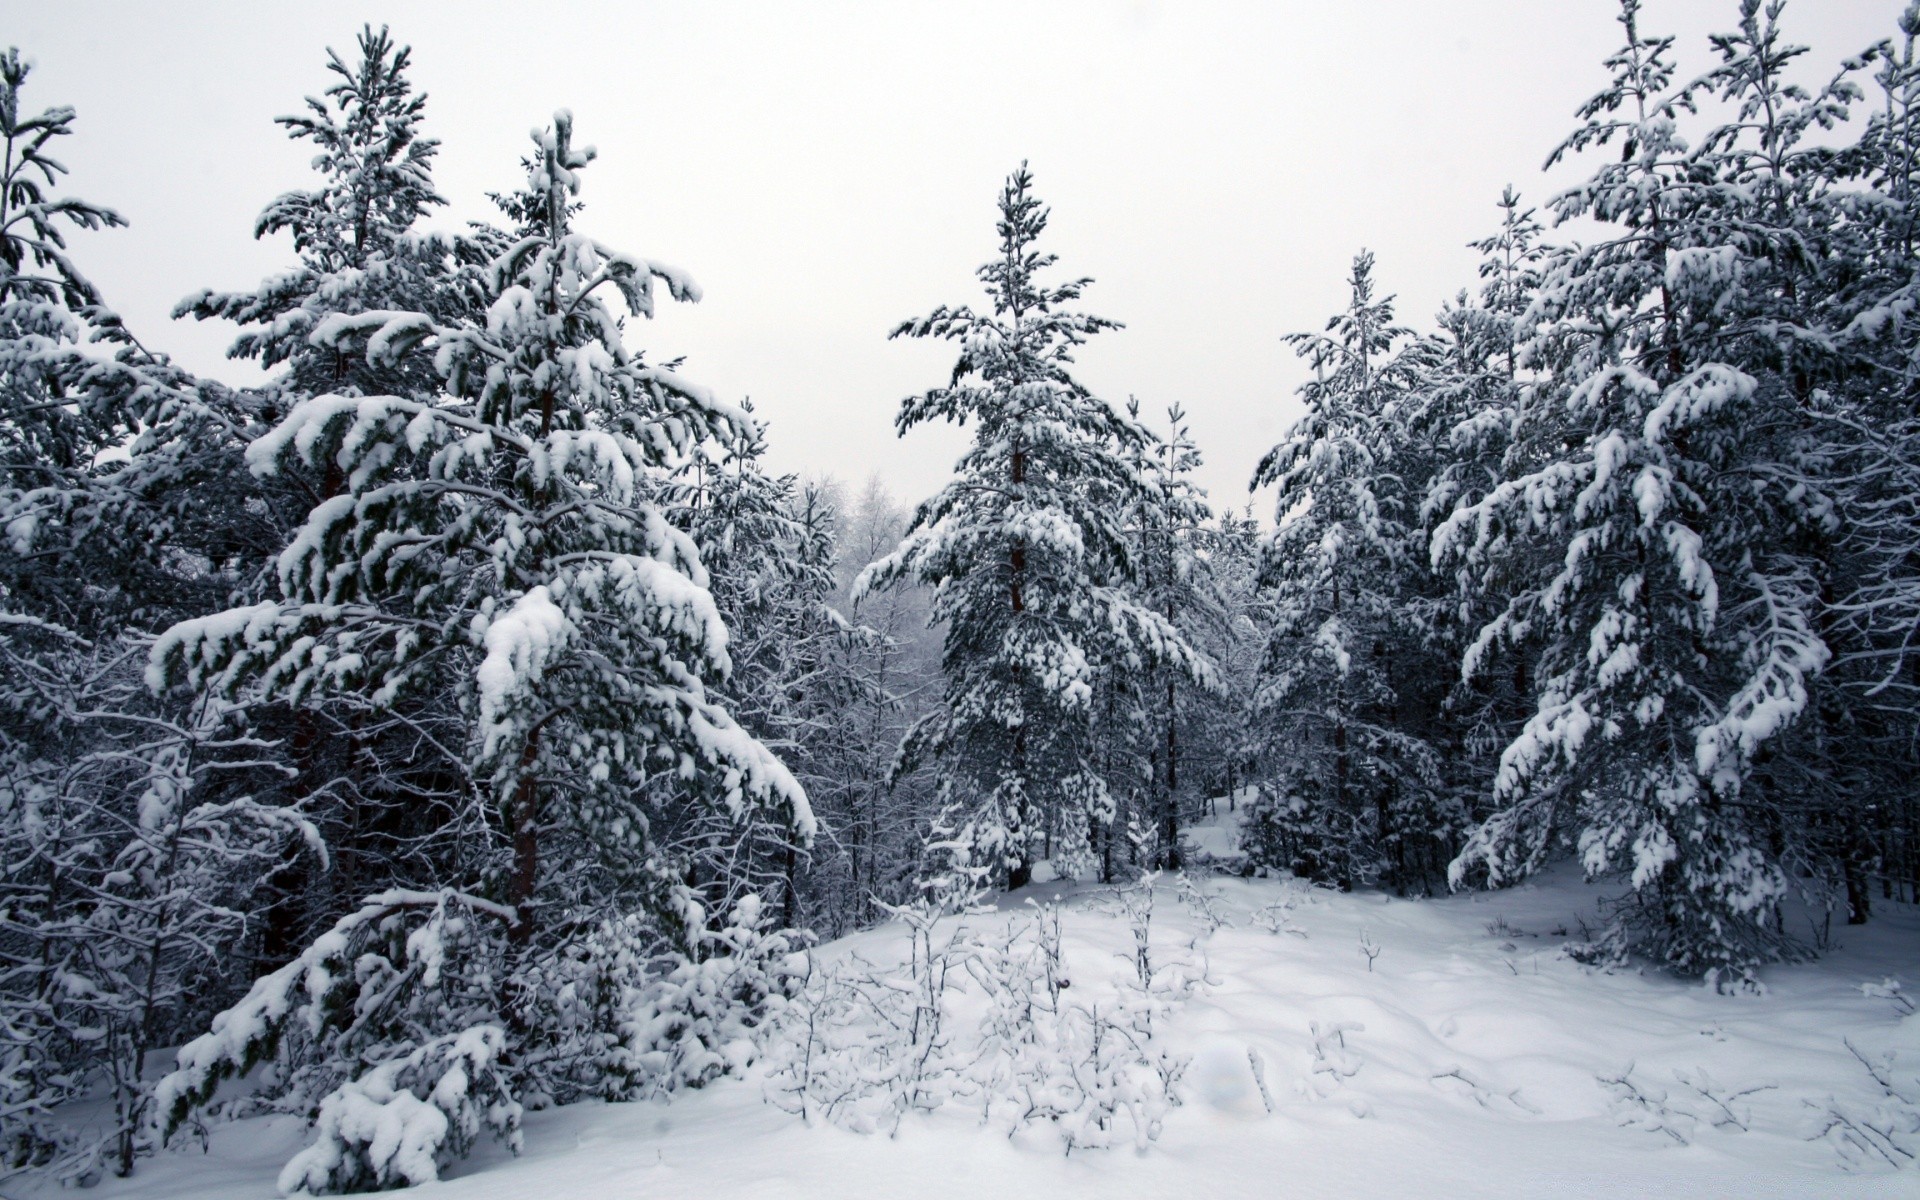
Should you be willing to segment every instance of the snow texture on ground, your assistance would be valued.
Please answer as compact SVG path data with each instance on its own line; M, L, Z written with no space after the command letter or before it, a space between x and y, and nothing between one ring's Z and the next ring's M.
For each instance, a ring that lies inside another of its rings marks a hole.
M1599 894L1572 875L1507 890L1413 901L1366 893L1342 895L1282 879L1196 878L1231 923L1216 929L1163 880L1153 934L1169 953L1203 952L1211 981L1175 1012L1168 1037L1193 1059L1183 1083L1185 1099L1152 1149L1061 1153L1059 1142L1032 1128L1008 1137L960 1107L910 1118L895 1138L806 1124L764 1102L759 1078L729 1079L666 1104L584 1105L528 1115L525 1155L515 1160L491 1145L420 1194L439 1200L648 1197L654 1200L852 1200L863 1197L1386 1197L1783 1197L1920 1195L1920 1171L1846 1170L1832 1142L1812 1139L1828 1096L1864 1111L1882 1095L1846 1042L1870 1057L1894 1051L1897 1079L1920 1077L1920 1017L1862 986L1905 974L1909 991L1920 991L1920 914L1892 904L1818 962L1765 970L1766 994L1730 996L1649 971L1596 972L1558 953ZM296 1120L275 1117L215 1128L208 1149L175 1150L96 1190L102 1200L248 1200L273 1196L275 1175L307 1137ZM1121 973L1131 934L1091 885L1061 882L1036 891L1063 899L1069 968L1086 980ZM882 960L900 951L900 930L883 926L822 948ZM1193 837L1216 855L1232 850L1225 813ZM1025 919L1018 895L977 923Z

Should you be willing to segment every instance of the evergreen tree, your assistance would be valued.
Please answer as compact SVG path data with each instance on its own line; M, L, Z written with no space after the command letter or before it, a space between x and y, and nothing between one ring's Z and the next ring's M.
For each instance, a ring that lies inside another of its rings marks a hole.
M1911 397L1920 330L1908 315L1916 292L1916 102L1920 102L1920 66L1913 51L1920 32L1920 4L1909 4L1898 20L1899 37L1881 42L1859 57L1872 74L1862 137L1833 157L1828 170L1836 186L1822 197L1827 216L1812 279L1800 284L1805 323L1820 335L1801 338L1798 368L1811 444L1821 452L1805 460L1804 481L1834 503L1819 563L1824 622L1821 631L1833 650L1805 754L1780 755L1766 765L1781 770L1780 791L1818 797L1822 808L1806 824L1810 844L1793 856L1801 872L1824 880L1838 874L1849 921L1866 920L1875 874L1884 898L1920 898L1920 764L1915 758L1914 715L1920 696L1910 634L1920 616L1915 530L1920 528L1920 430Z
M1743 7L1743 32L1719 40L1724 66L1698 82L1675 85L1668 38L1642 35L1634 0L1621 8L1627 43L1609 61L1613 82L1579 111L1583 123L1554 157L1620 142L1621 153L1555 202L1557 219L1592 218L1616 227L1617 235L1554 252L1526 324L1538 328L1520 358L1542 374L1515 426L1523 469L1447 519L1435 535L1436 556L1483 573L1533 565L1467 651L1467 672L1480 670L1486 650L1524 630L1541 640L1532 716L1503 753L1494 791L1499 808L1476 832L1454 870L1483 865L1494 882L1526 874L1572 829L1589 874L1625 871L1633 884L1607 937L1612 949L1632 944L1683 970L1734 968L1786 952L1773 907L1785 890L1778 813L1754 767L1802 717L1831 651L1820 632L1818 544L1830 505L1821 491L1790 483L1805 392L1799 313L1820 237L1823 154L1798 144L1807 129L1833 120L1844 85L1813 95L1780 83L1779 70L1797 52L1776 42L1778 8ZM1688 148L1678 124L1710 87L1735 104L1737 117Z
M836 514L822 489L789 475L771 477L761 468L766 439L747 402L750 431L732 444L700 446L681 473L679 515L711 576L715 604L729 632L730 676L715 693L741 725L781 758L804 785L813 803L840 782L828 767L843 736L853 688L833 652L835 641L854 631L830 602L837 585ZM783 913L789 926L800 923L800 859L806 849L783 822L759 822L746 837L734 822L700 820L673 833L708 894L708 907L725 912L739 892L784 896Z
M1276 527L1263 548L1263 582L1273 589L1274 622L1256 702L1273 745L1287 748L1252 820L1265 852L1298 871L1351 888L1395 864L1393 848L1433 781L1431 748L1402 728L1398 687L1409 643L1420 636L1408 619L1404 581L1418 566L1409 532L1415 500L1392 471L1395 449L1408 441L1398 426L1409 414L1405 376L1394 356L1394 344L1408 332L1393 324L1392 300L1374 295L1371 254L1363 252L1354 261L1348 308L1329 322L1327 334L1289 337L1316 374L1300 391L1307 411L1256 468L1254 487L1277 484Z
M387 311L422 311L443 322L478 319L487 296L475 269L499 250L485 229L463 239L419 233L419 219L443 203L430 178L439 143L423 134L427 98L412 89L410 50L369 26L358 35L356 59L328 52L329 88L305 101L305 112L278 120L291 140L311 146L318 185L277 196L256 219L254 237L286 233L298 255L293 265L243 292L197 292L177 305L174 316L230 321L241 328L228 353L272 371L270 380L247 397L249 410L233 438L197 465L216 481L247 484L244 508L258 514L251 552L232 589L187 616L275 594L274 557L314 505L347 491L345 467L334 457L307 464L294 455L265 475L248 471L245 449L300 403L321 396L397 396L432 404L441 379L424 347L375 359L314 339L314 331L335 315ZM257 952L269 970L291 959L309 938L357 907L366 893L432 876L464 877L473 861L460 842L485 833L471 825L462 746L462 718L450 689L419 689L377 707L356 689L324 689L290 697L272 696L252 715L262 732L285 739L294 773L281 792L312 815L334 851L329 872L316 879L306 859L288 863L262 898Z
M432 187L431 168L440 143L422 133L427 96L414 93L408 75L411 49L368 27L357 37L360 58L351 65L330 49L328 69L338 80L319 97L307 97L305 114L278 118L290 138L312 144L319 188L287 192L267 205L256 220L254 236L288 233L300 259L295 269L272 276L251 292L200 292L180 302L174 315L228 320L244 327L228 353L281 371L271 387L283 408L318 394L425 396L437 390L439 379L423 355L386 355L375 361L318 343L311 335L332 314L394 309L447 315L475 297L453 286L449 260L459 247L449 239L413 235L418 219L445 202ZM327 497L343 487L337 465L311 483Z
M635 315L651 315L656 277L680 300L699 296L691 281L664 266L611 251L571 229L571 201L591 152L571 146L571 118L563 113L537 139L523 202L528 224L473 281L491 294L483 315L443 326L430 313L378 311L330 316L312 335L320 343L386 367L430 340L445 394L431 403L393 396L329 395L302 402L248 453L257 470L271 474L283 463L338 463L347 491L319 503L279 560L280 598L179 625L155 648L154 675L228 692L250 685L297 700L310 691L349 687L383 704L414 690L459 681L468 715L467 759L512 846L497 886L528 937L552 891L543 888L542 833L574 839L621 894L658 893L676 876L648 841L649 805L676 780L704 780L704 798L743 821L763 805L803 839L811 829L804 797L783 766L708 699L703 680L726 673L725 634L694 545L665 521L654 500L664 475L702 436L730 440L750 434L747 417L626 348L602 290L615 289ZM547 873L566 866L549 851Z
M28 113L20 100L29 67L14 50L0 58L0 134L7 146L0 184L0 520L9 553L0 556L0 883L0 1014L0 1179L24 1168L50 1169L67 1181L96 1179L104 1161L124 1175L146 1145L149 1055L204 1018L209 999L243 981L218 946L244 933L246 900L296 837L314 833L300 816L256 798L273 776L271 750L237 714L217 705L155 701L141 682L148 623L191 612L232 578L223 544L242 534L217 501L232 496L190 465L230 430L210 417L232 394L196 382L138 343L67 254L65 228L95 230L124 223L110 209L46 193L64 173L48 145L71 132L72 109ZM57 1104L92 1093L111 1104L98 1139L50 1117Z
M1224 635L1225 607L1199 539L1212 514L1204 491L1190 477L1203 461L1185 423L1185 410L1176 403L1167 409L1165 434L1155 433L1139 473L1152 486L1139 505L1137 521L1138 557L1141 565L1138 599L1195 647L1219 646ZM1148 714L1153 824L1157 830L1158 866L1172 871L1183 868L1180 838L1186 812L1192 808L1196 782L1190 761L1198 730L1207 724L1222 690L1217 667L1209 657L1206 687L1184 687L1181 671L1163 667L1148 682L1153 693ZM1138 421L1138 401L1129 400L1129 418Z
M855 595L911 577L936 588L934 619L946 622L946 706L914 728L903 751L908 763L924 754L942 757L954 770L942 787L972 814L971 836L984 853L1006 867L1008 887L1024 886L1047 833L1082 846L1114 811L1093 732L1101 670L1175 669L1202 678L1206 667L1174 627L1134 598L1140 565L1122 522L1148 488L1129 464L1129 450L1146 439L1144 431L1089 394L1069 373L1074 349L1115 322L1067 310L1088 280L1046 285L1037 276L1057 260L1035 248L1048 219L1024 165L1009 178L1000 196L1000 255L978 270L993 307L989 313L946 307L896 328L894 336L937 337L961 344L951 384L905 400L896 423L901 433L935 418L974 425L974 436L950 484L918 507L903 545L865 571Z
M1462 294L1439 313L1436 330L1407 346L1401 356L1407 411L1387 467L1409 500L1420 500L1402 589L1402 604L1416 638L1404 643L1407 655L1395 682L1405 731L1424 740L1437 756L1438 785L1427 810L1396 846L1413 872L1438 882L1472 826L1490 815L1486 798L1501 752L1517 735L1532 706L1530 672L1537 649L1518 633L1506 651L1510 671L1477 670L1462 678L1461 663L1473 638L1509 601L1512 578L1538 568L1526 543L1508 544L1500 573L1482 577L1430 568L1431 536L1456 506L1474 503L1507 478L1523 472L1532 443L1515 443L1512 432L1523 401L1518 321L1537 297L1542 227L1510 186L1500 198L1500 232L1473 244L1482 253L1479 295Z

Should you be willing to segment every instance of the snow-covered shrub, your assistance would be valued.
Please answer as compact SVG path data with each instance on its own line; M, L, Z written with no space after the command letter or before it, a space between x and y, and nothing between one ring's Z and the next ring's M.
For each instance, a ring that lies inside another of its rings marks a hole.
M1858 985L1863 995L1871 999L1884 999L1892 1005L1896 1013L1905 1016L1914 1014L1917 1010L1915 1000L1905 992L1902 981L1896 977L1888 976L1877 982L1868 981Z
M1031 1011L1021 1015L1016 1006L997 1005L995 1011L1025 1016L1030 1033L1001 1039L1011 1052L1007 1073L1022 1106L1015 1114L1016 1123L1050 1122L1067 1150L1113 1146L1125 1125L1138 1149L1158 1138L1166 1114L1181 1103L1176 1087L1189 1061L1155 1042L1155 1031L1202 977L1186 960L1158 958L1151 940L1155 872L1119 892L1120 906L1133 938L1126 969L1114 979L1114 998L1064 999L1065 977L1060 975L1059 912L1053 905L1040 910L1034 923L1013 933L1009 940L1015 950L990 960L1002 966L997 991L1017 996L1023 991L1036 998ZM1020 952L1022 940L1028 940L1036 953Z
M759 1057L763 1023L777 1014L798 984L793 934L772 929L759 897L749 894L737 903L726 926L702 936L698 955L680 955L669 971L647 980L627 998L619 1027L620 1039L609 1065L608 1077L621 1099L662 1095L684 1088L697 1088L721 1076L738 1073Z
M1299 1084L1301 1090L1321 1098L1329 1096L1358 1074L1363 1064L1347 1043L1347 1034L1365 1032L1365 1025L1358 1022L1328 1022L1310 1021L1309 1026L1312 1042L1308 1078Z
M613 1101L662 1096L736 1072L756 1059L761 1027L794 988L791 934L771 930L758 897L743 897L725 927L702 932L697 907L689 905L696 950L675 947L644 914L600 921L579 937L531 947L516 946L514 911L460 892L388 892L371 898L285 967L259 980L245 999L215 1018L210 1031L181 1048L176 1068L155 1089L162 1140L211 1102L219 1083L272 1059L278 1080L258 1103L315 1121L317 1141L288 1164L282 1180L288 1190L347 1191L424 1182L489 1134L518 1152L521 1110L596 1096Z
M1204 923L1209 936L1224 927L1231 927L1232 922L1225 912L1217 896L1204 890L1185 871L1176 873L1174 880L1178 899L1197 919Z
M1149 877L1122 895L1136 938L1126 969L1114 978L1114 997L1079 999L1092 989L1072 990L1063 959L1058 905L1038 906L1033 920L1013 925L974 960L972 974L989 996L980 1073L983 1116L991 1119L996 1111L1010 1118L1015 1128L1033 1125L1054 1130L1066 1152L1108 1147L1125 1138L1142 1150L1159 1136L1166 1113L1181 1103L1176 1087L1188 1061L1154 1042L1154 1028L1192 985L1182 963L1155 964L1150 944L1151 896Z
M320 1123L320 1143L296 1160L309 1187L351 1187L435 1177L422 1166L465 1153L484 1128L517 1147L518 1102L499 1060L505 1044L498 1004L511 910L463 893L390 891L371 897L287 965L259 979L243 1000L215 1017L209 1031L180 1048L175 1068L154 1086L154 1109L163 1143L196 1111L209 1105L220 1082L272 1059L280 1069L268 1101L273 1108L306 1115Z
M965 918L979 912L989 867L973 860L977 841L971 826L952 827L950 807L934 818L923 852L933 868L907 903L883 906L904 928L908 937L907 961L890 970L856 959L843 964L821 964L808 957L799 985L777 1029L767 1093L774 1103L809 1120L817 1113L857 1131L895 1130L907 1112L933 1110L974 1087L963 1075L970 1061L951 1030L954 1002L983 946Z
M517 1154L521 1146L521 1105L515 1100L500 1060L508 1042L503 1029L487 1023L429 1041L402 1058L380 1064L360 1078L344 1083L320 1101L316 1142L290 1160L277 1181L282 1192L355 1192L437 1181L441 1168L469 1153L483 1133L490 1133Z
M246 906L257 883L306 845L325 859L313 826L297 808L260 802L233 785L262 766L264 744L246 731L244 716L212 702L185 706L152 700L139 677L144 648L135 638L54 655L44 649L58 627L0 620L0 851L0 950L7 965L0 981L0 1180L27 1169L75 1181L97 1176L106 1165L123 1175L148 1151L149 1055L189 1034L204 1016L208 992L233 986L232 964L218 950L247 932ZM53 1116L59 1104L93 1093L111 1104L111 1123L83 1134Z
M1248 863L1255 867L1287 871L1305 879L1351 886L1374 882L1380 868L1370 827L1349 809L1312 803L1285 778L1259 787L1248 802L1241 829L1241 847Z
M1774 1089L1777 1085L1766 1083L1737 1088L1715 1082L1704 1067L1689 1070L1677 1069L1672 1072L1679 1090L1670 1091L1633 1079L1634 1065L1630 1065L1616 1076L1599 1076L1600 1085L1611 1095L1613 1112L1623 1126L1665 1135L1681 1145L1691 1144L1700 1125L1744 1133L1752 1126L1752 1113L1744 1102L1751 1096Z

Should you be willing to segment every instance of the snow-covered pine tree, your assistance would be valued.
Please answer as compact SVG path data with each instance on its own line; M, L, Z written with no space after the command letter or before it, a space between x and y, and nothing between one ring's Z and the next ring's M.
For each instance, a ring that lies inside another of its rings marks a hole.
M414 93L409 77L410 47L396 45L385 27L376 33L368 26L358 36L359 59L351 65L330 49L328 70L337 80L319 97L307 97L305 113L277 118L292 140L312 143L320 187L287 192L266 205L256 221L254 237L288 234L300 261L294 269L271 276L253 291L226 293L204 290L181 301L174 315L231 321L243 327L228 354L281 370L271 387L283 410L306 397L326 393L349 395L431 395L440 381L423 355L388 355L376 361L322 344L310 336L330 315L397 308L442 313L474 299L453 286L450 260L458 245L447 238L411 236L418 219L445 201L435 192L430 171L440 143L422 133L427 96ZM343 487L336 465L312 483L325 495L337 494Z
M352 60L328 50L329 88L307 99L302 113L277 119L290 139L311 147L318 184L275 197L255 220L254 237L287 236L297 260L248 291L195 293L179 303L174 316L230 321L241 327L228 353L274 372L269 382L248 395L250 420L205 468L250 485L246 501L274 540L253 549L254 573L234 589L240 599L262 601L274 593L273 554L313 506L346 490L343 466L331 458L308 466L295 456L264 477L248 472L244 448L300 403L320 395L394 395L430 403L441 383L425 349L373 359L313 340L312 333L332 315L415 310L445 321L478 314L485 292L459 263L476 265L492 255L483 238L458 239L416 232L418 220L442 203L430 176L439 143L423 134L427 98L412 89L410 49L368 26L361 31ZM291 862L262 897L258 951L266 968L279 967L313 936L358 906L364 894L421 879L423 862L462 878L460 838L475 831L463 787L461 718L451 691L415 692L375 711L357 690L336 688L258 707L262 731L285 740L295 772L285 797L310 811L335 853L327 876L313 879L306 861ZM237 597L225 596L198 611L230 605Z
M211 1098L215 1084L283 1043L293 993L334 979L336 955L371 953L394 978L432 975L436 991L392 989L361 969L342 998L327 1003L281 1078L320 1108L323 1155L305 1182L350 1187L398 1168L352 1138L371 1104L406 1122L425 1104L440 1108L434 1153L403 1172L412 1180L467 1146L483 1123L513 1144L515 1096L538 1102L631 1093L627 997L643 987L656 949L706 954L710 920L653 834L685 804L713 807L739 826L773 820L802 842L813 832L805 795L786 768L709 696L706 683L727 673L726 634L693 543L666 519L667 478L700 441L748 437L748 417L625 346L608 291L634 315L651 316L656 279L678 300L699 296L676 269L611 250L572 228L580 171L594 155L572 144L572 118L564 112L536 136L526 190L506 199L521 227L479 239L500 252L461 278L485 303L444 320L424 311L335 312L313 329L314 343L388 368L417 349L429 349L443 389L432 397L328 394L303 400L247 452L256 472L337 465L343 491L319 501L278 558L278 597L175 625L155 645L149 671L156 688L181 682L214 696L358 693L379 711L422 693L450 693L464 721L460 746L481 839L466 863L468 889L388 889L372 897L221 1018L163 1085L165 1130ZM484 1075L494 1100L467 1087ZM335 1128L327 1112L361 1113Z
M50 194L67 170L51 154L51 142L71 134L75 111L61 106L34 113L23 105L21 92L32 68L15 47L0 56L0 137L6 150L0 176L0 524L12 553L0 557L0 604L14 614L50 621L84 634L112 628L125 614L102 615L98 599L113 589L75 589L65 571L49 570L42 551L71 545L75 509L86 509L95 459L127 433L119 413L104 407L80 385L90 360L84 347L118 327L97 290L69 257L66 238L70 230L96 230L126 223L115 211L81 199Z
M1788 952L1773 909L1783 892L1781 811L1754 767L1807 712L1810 691L1831 653L1820 632L1818 545L1831 504L1793 465L1805 401L1801 306L1817 269L1823 156L1800 137L1839 113L1844 84L1813 95L1781 83L1780 70L1797 51L1775 42L1778 7L1743 6L1743 34L1722 42L1723 69L1676 87L1668 38L1643 35L1635 0L1622 3L1626 44L1607 61L1614 79L1578 112L1583 122L1553 157L1621 143L1588 181L1555 199L1557 219L1591 218L1612 228L1592 245L1558 249L1546 265L1520 366L1540 373L1513 428L1523 469L1443 522L1434 537L1435 559L1476 572L1511 597L1467 649L1467 673L1485 669L1489 649L1524 631L1541 645L1531 718L1502 755L1492 814L1454 864L1455 879L1482 865L1495 883L1526 875L1570 835L1589 874L1624 873L1632 883L1606 939L1693 972L1742 967ZM1707 88L1724 94L1739 115L1689 148L1678 126Z
M331 394L303 402L248 452L256 471L272 475L283 463L338 464L346 491L317 505L279 560L281 598L176 626L154 651L154 675L229 692L250 685L297 698L314 689L353 688L383 705L412 690L456 685L468 697L468 757L513 845L501 891L528 936L540 922L543 834L575 838L619 893L633 898L668 885L675 872L650 849L648 799L668 779L703 782L702 797L743 820L763 808L804 839L811 827L804 796L783 766L707 697L704 680L726 674L725 634L694 545L668 524L656 501L664 476L702 437L730 441L750 434L748 417L625 347L604 291L616 290L634 315L651 315L656 278L678 299L697 299L694 284L672 268L609 250L571 228L572 200L592 151L572 147L568 113L538 134L522 204L527 223L472 280L490 294L483 314L442 325L430 312L335 313L314 330L315 342L386 366L430 343L445 392L435 400Z
M1833 499L1836 531L1822 554L1825 636L1835 653L1823 678L1832 688L1819 698L1807 771L1782 787L1822 796L1826 810L1810 820L1803 870L1828 879L1837 874L1850 921L1867 918L1874 874L1886 899L1920 899L1920 770L1913 733L1920 689L1910 632L1920 620L1920 434L1909 385L1920 357L1920 326L1909 315L1920 289L1915 253L1920 173L1920 70L1920 3L1910 3L1897 20L1898 35L1871 47L1859 60L1872 71L1861 138L1836 156L1829 170L1837 184L1828 207L1844 218L1829 224L1821 258L1827 269L1804 303L1818 315L1807 323L1827 335L1818 362L1802 357L1822 491Z
M1134 531L1139 543L1140 579L1136 589L1139 601L1177 630L1195 647L1220 646L1226 633L1226 608L1201 545L1201 535L1213 515L1204 490L1191 478L1203 460L1189 430L1184 409L1177 402L1167 408L1165 433L1156 430L1146 452L1143 476L1152 486L1138 505ZM1163 667L1145 680L1152 697L1148 710L1150 818L1157 830L1157 867L1177 871L1183 867L1180 836L1200 783L1191 764L1207 760L1195 752L1203 730L1215 725L1222 688L1218 669L1209 657L1202 687L1186 687L1181 671ZM1138 402L1129 398L1128 418L1139 421Z
M909 733L904 758L938 755L953 767L943 786L965 808L982 857L1004 866L1008 887L1024 886L1046 835L1081 845L1112 812L1093 731L1100 671L1171 668L1199 678L1206 665L1175 628L1134 598L1140 567L1123 524L1148 486L1130 466L1128 451L1147 434L1092 395L1069 374L1074 349L1115 322L1063 308L1080 297L1087 279L1047 285L1038 276L1057 260L1035 247L1048 219L1024 163L1007 181L999 197L999 255L977 271L993 306L989 313L945 306L895 329L895 336L937 337L961 344L951 383L904 401L896 423L900 433L937 418L974 426L973 443L956 465L955 480L919 506L902 546L864 571L855 595L911 577L937 588L933 616L945 624L946 705Z
M780 617L768 626L782 641L774 672L787 697L785 718L795 747L792 765L818 815L824 804L837 814L850 810L861 792L860 769L871 748L861 744L867 732L858 717L862 710L884 702L854 665L853 650L871 645L881 636L873 628L854 624L835 606L840 556L840 516L834 488L811 481L788 495L788 509L798 537L792 549L793 565L777 594L775 608ZM775 839L782 862L785 927L813 927L814 916L848 898L829 896L810 879L812 860L784 833Z
M1398 424L1387 467L1409 499L1419 499L1418 518L1409 524L1413 550L1402 580L1405 611L1420 637L1404 643L1408 654L1395 678L1403 730L1426 741L1435 753L1439 787L1396 848L1413 873L1439 883L1471 826L1490 814L1486 802L1499 757L1531 712L1530 670L1534 648L1523 643L1506 649L1512 669L1461 676L1460 663L1472 638L1506 603L1505 579L1430 569L1431 534L1456 506L1479 500L1506 478L1524 472L1511 436L1520 401L1517 320L1533 302L1539 283L1541 227L1510 186L1501 194L1499 232L1472 245L1482 253L1479 295L1461 294L1438 314L1437 329L1405 347L1398 362L1405 375L1406 418ZM1525 574L1528 549L1523 543L1507 548L1506 574Z
M1260 855L1307 875L1352 887L1398 865L1393 849L1419 812L1433 781L1432 749L1402 727L1397 675L1420 632L1409 619L1405 578L1420 566L1412 557L1411 521L1416 500L1392 471L1394 454L1408 442L1400 427L1411 409L1394 344L1408 333L1393 323L1392 299L1375 296L1370 252L1355 258L1346 310L1329 321L1326 334L1295 334L1288 339L1316 373L1299 391L1306 411L1255 469L1254 488L1277 484L1276 526L1263 547L1263 582L1272 589L1273 623L1255 706L1273 748L1273 774L1248 820Z

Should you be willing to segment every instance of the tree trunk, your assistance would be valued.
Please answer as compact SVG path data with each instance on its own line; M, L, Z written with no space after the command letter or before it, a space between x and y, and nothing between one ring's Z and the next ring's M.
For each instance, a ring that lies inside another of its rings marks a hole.
M785 902L784 927L788 929L797 928L799 923L798 914L797 879L798 869L796 849L790 839L785 848L784 860Z
M1026 731L1023 724L1015 730L1013 754L1016 776L1021 782L1019 809L1015 825L1016 834L1012 851L1012 861L1009 866L1007 890L1012 891L1026 886L1031 880L1029 825L1032 807L1025 785L1025 751Z
M1166 685L1166 791L1163 814L1164 859L1167 869L1177 871L1184 867L1179 843L1178 778L1178 740L1177 735L1176 684L1170 676Z
M525 943L530 940L533 930L532 902L537 884L539 797L533 768L538 756L539 730L537 726L528 735L521 759L521 776L515 790L511 813L513 832L513 866L510 882L509 903L514 907L517 919L510 934L515 942Z
M1015 729L1012 750L1014 774L1020 785L1020 810L1017 823L1018 837L1008 875L1008 891L1016 890L1030 882L1031 870L1028 828L1031 804L1025 771L1026 749L1025 714L1023 705L1022 724ZM1023 580L1026 563L1024 544L1016 540L1010 551L1010 609L1016 617L1024 612ZM1017 487L1024 483L1026 460L1024 450L1017 445L1011 453L1011 482ZM1013 672L1015 687L1019 688L1020 678L1017 666Z

